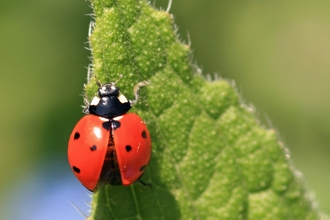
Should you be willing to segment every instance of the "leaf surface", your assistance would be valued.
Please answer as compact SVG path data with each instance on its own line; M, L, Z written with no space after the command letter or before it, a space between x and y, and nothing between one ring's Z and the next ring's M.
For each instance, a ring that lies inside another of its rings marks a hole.
M259 124L252 110L243 103L233 84L227 80L219 79L212 81L207 80L200 74L200 70L192 64L190 46L181 42L175 32L175 27L172 16L168 12L156 10L144 0L91 0L95 15L95 26L89 38L92 54L92 73L102 82L115 81L123 73L123 79L117 84L128 98L133 99L133 86L139 82L147 79L151 84L141 89L139 102L131 109L137 113L146 121L152 140L152 158L142 180L153 185L149 188L136 183L128 187L107 185L93 195L91 216L87 219L100 220L106 219L125 220L158 219L230 219L237 220L284 219L288 220L307 219L321 219L319 212L314 206L299 177L289 161L289 153L279 140L275 131L264 127ZM90 100L98 89L93 77L85 89L86 95Z

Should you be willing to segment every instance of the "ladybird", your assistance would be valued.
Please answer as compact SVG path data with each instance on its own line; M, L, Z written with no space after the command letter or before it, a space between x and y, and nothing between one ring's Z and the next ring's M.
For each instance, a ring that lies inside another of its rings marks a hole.
M133 113L127 113L138 98L138 91L140 87L146 85L148 82L142 82L137 84L134 89L135 95L135 100L131 101L124 96L116 85L117 82L102 84L96 80L99 86L97 94L90 103L86 102L87 106L84 110L85 116L77 123L72 132L68 144L68 158L70 166L74 174L82 184L90 191L95 192L104 184L121 185L128 186L138 180L142 175L149 162L151 154L151 139L146 125L138 115Z

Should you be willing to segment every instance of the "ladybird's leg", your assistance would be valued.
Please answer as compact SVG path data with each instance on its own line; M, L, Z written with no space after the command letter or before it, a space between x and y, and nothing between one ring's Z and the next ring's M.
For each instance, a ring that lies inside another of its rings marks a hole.
M140 179L138 179L138 182L145 187L149 187L152 188L152 185L143 181Z
M142 177L144 173L142 173L138 179L137 181L142 185L145 187L150 187L151 189L152 185L149 183L147 183L141 180L141 176Z
M137 101L139 96L138 93L140 88L149 84L149 82L147 81L143 81L138 83L134 86L134 87L133 91L135 96L135 99L134 100L130 100L131 105L134 105Z
M89 110L89 106L90 104L87 98L88 97L84 97L84 101L83 112L85 114L89 114L90 113Z

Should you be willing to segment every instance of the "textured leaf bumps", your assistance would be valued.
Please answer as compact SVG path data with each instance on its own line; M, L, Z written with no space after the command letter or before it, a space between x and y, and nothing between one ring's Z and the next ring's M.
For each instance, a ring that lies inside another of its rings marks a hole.
M318 212L313 208L312 203L289 162L287 151L278 139L275 131L261 126L256 119L252 110L243 104L233 84L223 79L208 82L191 63L190 46L180 42L176 35L172 16L166 12L156 10L143 0L91 0L95 15L95 27L90 37L90 42L92 53L93 73L101 82L114 81L123 73L123 78L118 84L124 94L133 98L132 88L137 82L148 80L150 84L142 89L139 102L132 110L136 112L146 121L151 135L153 151L151 161L142 179L151 184L153 188L145 187L137 183L129 187L117 186L106 186L93 196L91 219L222 219L244 220L279 219L293 220L304 219L320 219ZM90 98L95 94L96 88L94 78L86 86L86 95Z

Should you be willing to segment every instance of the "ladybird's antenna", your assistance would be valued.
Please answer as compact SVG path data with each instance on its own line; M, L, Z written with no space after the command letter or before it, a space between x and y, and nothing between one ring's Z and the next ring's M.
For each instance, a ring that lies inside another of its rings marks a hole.
M147 183L143 181L140 179L136 180L143 186L145 187L149 187L152 188L152 185L149 183Z
M123 76L124 75L120 74L118 79L113 83L115 85L120 81Z
M102 84L97 78L95 74L94 77L98 86L101 87L102 87Z
M139 96L138 93L140 88L149 84L149 82L147 81L144 81L137 83L134 87L133 91L135 96L135 100L130 100L130 104L133 105L137 102Z
M83 113L85 114L89 114L90 112L89 113L89 108L90 104L87 98L88 97L84 97L84 101L83 99L84 103L83 107L82 105L83 109Z

